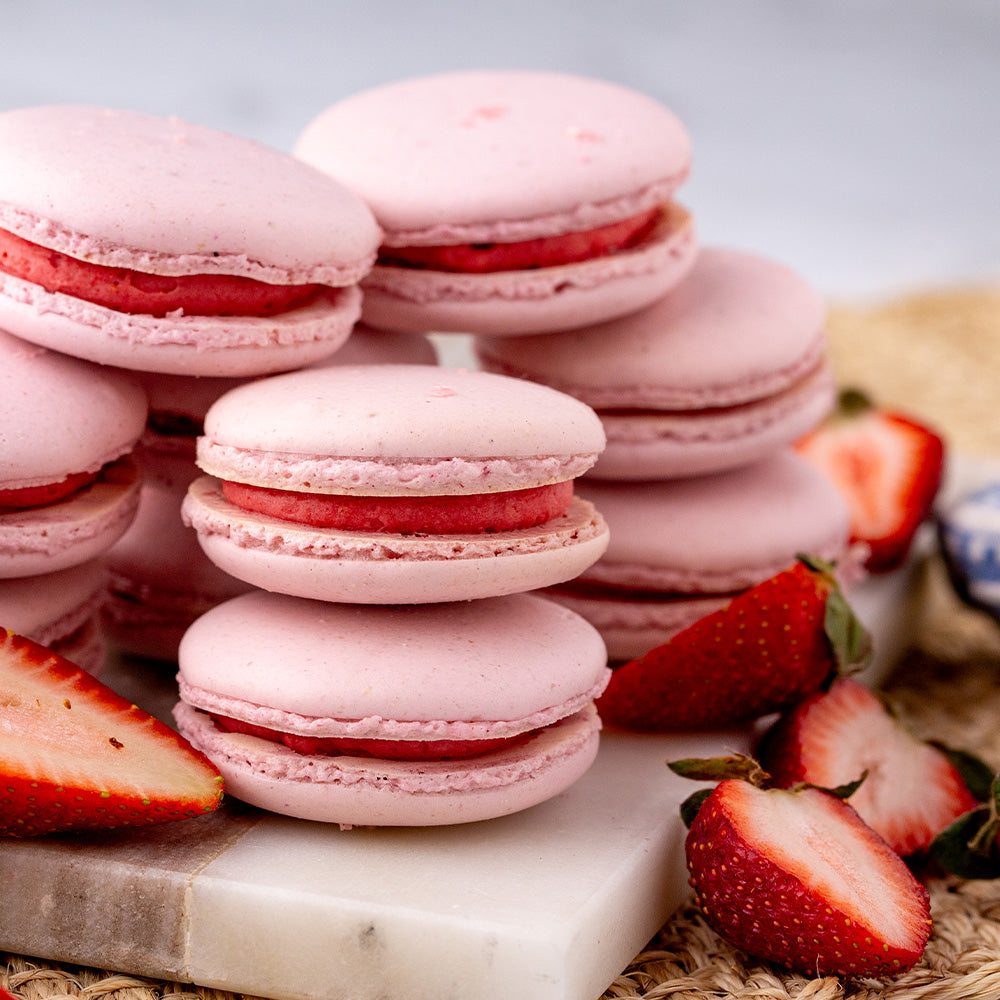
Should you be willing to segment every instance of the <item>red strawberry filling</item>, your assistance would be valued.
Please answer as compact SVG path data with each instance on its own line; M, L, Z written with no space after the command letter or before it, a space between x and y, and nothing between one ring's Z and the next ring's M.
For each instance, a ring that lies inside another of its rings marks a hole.
M273 517L317 527L366 532L402 533L455 534L496 532L530 527L544 523L564 513L572 500L573 482L568 481L520 490L478 494L404 497L332 495L283 490L229 481L223 481L223 493L230 502L243 509Z
M175 276L160 275L87 262L30 242L9 232L0 229L0 270L40 286L53 293L62 293L125 313L159 316L178 310L194 315L215 316L220 315L263 316L281 312L303 304L315 295L322 286L314 284L276 285L237 275L194 274Z
M24 509L38 507L53 503L63 499L92 483L97 478L97 473L82 472L71 474L61 481L36 486L16 488L0 489L0 509Z
M479 756L524 740L528 734L504 738L456 740L399 740L335 737L310 737L272 729L228 717L212 714L213 721L221 728L230 732L243 733L285 745L290 749L303 754L335 756L339 755L371 757L396 760L422 761L469 758Z
M655 228L661 213L661 208L655 208L626 219L590 230L509 243L485 243L406 247L383 247L378 263L454 272L478 273L550 267L584 261L630 248L644 241Z

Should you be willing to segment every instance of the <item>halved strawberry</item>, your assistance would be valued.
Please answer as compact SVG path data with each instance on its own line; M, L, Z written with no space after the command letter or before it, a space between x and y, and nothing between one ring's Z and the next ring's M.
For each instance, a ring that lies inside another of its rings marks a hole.
M847 782L864 773L867 777L851 798L851 805L901 856L926 851L935 835L979 803L948 751L913 736L895 719L883 701L866 686L848 676L834 679L828 690L812 694L782 718L767 732L759 751L761 762L777 783L786 787L803 782L829 787Z
M832 674L864 663L870 653L870 638L846 603L834 579L832 567L803 555L793 566L733 598L728 605L704 617L639 658L618 667L597 704L603 720L631 729L663 731L701 729L749 720L787 708L820 687Z
M911 968L921 957L932 928L928 892L898 856L841 796L851 790L833 791L810 786L793 790L768 787L768 776L746 758L735 758L732 773L699 799L685 842L687 864L696 900L709 924L726 940L754 955L808 975L892 976ZM712 761L677 761L670 765L677 773L702 780L716 780L724 772Z
M0 834L19 837L70 829L133 826L179 820L211 812L219 805L223 792L219 771L178 734L65 659L30 640L7 631L0 633Z
M888 571L904 562L916 531L929 514L942 480L945 444L935 431L907 415L874 405L865 395L855 390L844 390L836 412L818 428L797 442L796 451L828 475L847 500L851 515L852 540L867 543L870 552L865 565L874 572Z

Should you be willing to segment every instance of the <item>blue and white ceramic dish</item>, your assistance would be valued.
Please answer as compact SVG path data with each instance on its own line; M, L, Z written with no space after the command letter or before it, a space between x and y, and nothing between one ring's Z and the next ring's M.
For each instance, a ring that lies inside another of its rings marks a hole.
M953 583L961 596L970 603L982 608L1000 620L1000 481L996 481L958 498L939 514L938 523L942 551Z

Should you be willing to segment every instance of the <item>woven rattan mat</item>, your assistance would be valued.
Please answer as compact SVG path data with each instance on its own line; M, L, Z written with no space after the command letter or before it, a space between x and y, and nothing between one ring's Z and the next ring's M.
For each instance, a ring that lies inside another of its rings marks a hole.
M1000 883L942 879L929 882L935 928L924 957L914 969L891 981L801 977L758 962L726 945L689 906L680 910L607 990L603 997L686 1000L875 1000L1000 1000ZM831 318L832 356L841 381L867 389L876 399L907 408L939 426L956 452L1000 460L1000 420L992 409L1000 381L1000 292L963 289L924 295L883 306L835 309ZM919 621L912 647L884 686L914 731L975 751L1000 770L1000 627L980 613L962 607L950 591L939 561L931 556L923 567L919 593ZM72 967L7 954L0 957L0 984L25 1000L42 1000L59 995L98 997L113 996L113 1000L233 1000L233 993L123 976L110 971Z

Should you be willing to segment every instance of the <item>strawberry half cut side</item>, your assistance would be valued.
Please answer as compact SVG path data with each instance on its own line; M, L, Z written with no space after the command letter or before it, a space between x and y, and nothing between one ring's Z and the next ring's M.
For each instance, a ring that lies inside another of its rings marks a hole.
M939 832L979 803L964 775L947 751L908 732L877 694L853 678L839 677L826 690L810 696L775 723L766 734L759 749L760 762L777 784L787 787L803 782L827 787L839 785L865 774L865 779L851 798L851 806L902 856L925 851Z
M822 686L833 675L864 665L871 653L871 639L842 596L828 563L803 555L792 567L736 596L728 605L702 618L650 652L615 669L608 686L597 705L603 720L630 729L653 731L690 730L721 727L786 709Z
M726 940L753 955L807 975L892 977L912 967L922 955L932 928L928 893L902 860L837 793L810 786L793 790L765 787L740 777L722 779L704 798L690 824L685 844L690 880L707 922Z
M64 830L146 825L198 816L215 810L223 798L223 780L213 764L172 729L120 696L85 671L33 641L7 631L0 634L0 835L19 837Z
M850 510L852 541L864 542L870 551L865 564L871 572L884 572L899 566L907 556L918 528L927 519L942 482L945 448L943 439L932 429L908 415L873 404L863 393L849 389L842 392L837 410L824 423L795 443L797 452L827 475L843 495Z

